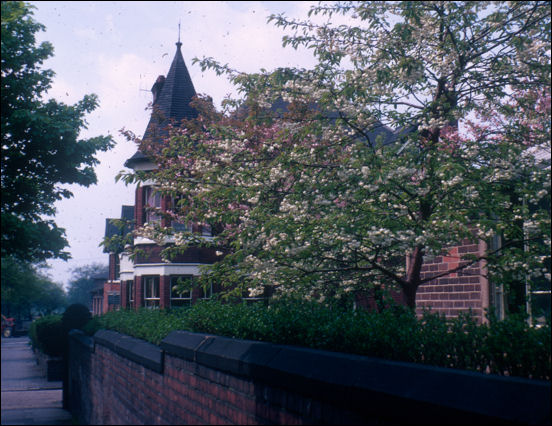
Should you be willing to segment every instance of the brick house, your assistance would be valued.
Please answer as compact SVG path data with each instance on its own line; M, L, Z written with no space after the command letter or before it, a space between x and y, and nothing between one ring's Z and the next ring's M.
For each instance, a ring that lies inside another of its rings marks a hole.
M163 261L161 255L162 247L145 238L135 237L134 246L142 252L133 261L126 254L109 253L109 279L104 283L103 300L103 312L119 307L124 308L154 307L165 308L189 304L198 299L211 297L213 289L195 288L184 294L178 294L173 289L178 282L194 280L199 274L199 266L213 263L216 257L214 249L192 247L177 256L170 262ZM176 52L167 76L159 76L151 90L153 95L153 111L144 135L144 140L158 140L164 136L163 128L171 121L178 123L183 119L195 118L198 114L189 104L196 93L181 53L182 43L178 42ZM132 221L135 227L140 227L147 223L159 223L163 226L171 225L176 229L200 233L205 238L211 238L211 229L195 224L168 223L168 219L156 214L149 207L157 208L164 212L172 201L155 191L155 181L145 181L135 189L135 206L123 206L121 218ZM142 153L138 151L123 165L136 171L151 171L157 167ZM106 238L117 234L125 235L129 230L122 230L115 228L110 219L106 219ZM172 243L168 237L167 244Z
M189 304L200 298L209 298L216 289L205 291L196 288L185 294L177 294L173 289L176 283L193 279L200 273L199 266L214 263L217 258L213 249L192 247L169 262L163 261L160 254L162 248L149 239L136 237L133 245L144 252L132 260L123 254L109 253L110 275L104 286L103 297L103 313L118 306L125 308L152 307L164 308ZM450 317L471 310L480 320L484 320L485 309L494 305L501 317L504 312L504 296L500 288L491 284L485 277L485 263L481 261L463 270L436 279L419 287L417 294L417 309L419 314L426 307ZM156 141L164 136L163 129L170 119L178 124L182 119L196 118L197 113L189 104L196 93L181 52L182 43L178 42L176 52L167 76L159 76L151 89L153 96L153 112L143 138ZM159 222L164 226L172 225L176 229L184 229L199 233L205 238L211 238L211 230L198 225L170 224L166 218L157 215L147 207L155 207L165 211L172 201L155 192L155 181L147 181L136 187L135 206L123 206L122 218L132 218L136 227L153 222ZM424 279L456 268L460 261L460 256L465 253L482 254L486 249L486 242L464 241L462 245L452 248L447 255L426 259L422 270ZM142 153L138 151L123 164L136 171L150 171L157 167ZM373 136L381 136L383 145L395 142L405 130L394 131L383 125L373 131ZM374 306L373 296L364 295L360 304ZM114 235L115 230L106 225L106 236ZM395 299L400 301L401 297L395 294Z

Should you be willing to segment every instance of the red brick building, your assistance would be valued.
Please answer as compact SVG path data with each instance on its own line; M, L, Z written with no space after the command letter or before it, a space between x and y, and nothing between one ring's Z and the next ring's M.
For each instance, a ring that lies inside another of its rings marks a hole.
M199 274L201 265L212 264L216 257L214 250L200 247L192 247L168 263L161 258L162 247L150 240L140 237L134 237L134 246L143 253L132 260L125 254L109 252L109 278L103 286L102 312L120 308L158 307L163 308L186 305L197 299L211 297L213 289L204 290L199 287L179 295L175 290L175 284L194 280ZM153 112L144 134L144 140L158 140L165 135L164 129L169 122L179 123L183 119L195 118L198 114L189 104L196 93L181 52L182 43L178 42L176 52L167 76L159 76L151 89L153 96ZM150 210L150 207L165 211L170 204L171 200L158 194L154 181L145 181L135 189L135 206L123 206L121 218L133 223L133 227L140 227L147 223L158 223L164 226L172 226L178 230L186 230L198 233L208 239L212 237L210 229L193 224L168 223L167 219ZM125 166L136 171L150 171L158 167L146 156L138 150L134 155L125 162ZM117 229L108 218L106 225L106 237L112 237L117 234L124 235L132 229ZM165 244L172 244L172 240L169 236Z
M173 290L177 282L194 280L200 273L200 266L211 264L217 260L213 249L192 247L170 262L163 261L160 254L162 248L146 238L136 237L133 245L144 252L132 261L125 254L110 253L110 274L103 290L102 312L117 308L159 307L164 308L189 304L200 298L209 298L215 289L202 290L197 288L183 294L178 294ZM424 308L429 308L449 316L455 316L470 309L482 320L488 307L493 305L502 317L504 302L501 289L491 284L486 278L484 262L479 262L467 268L438 278L423 285L418 289L417 298L418 313ZM181 52L182 43L178 42L176 52L167 76L159 76L151 89L153 96L153 112L144 134L144 140L154 140L164 137L163 129L170 120L178 123L182 120L196 117L197 113L189 104L196 93ZM155 191L155 181L147 181L136 187L135 206L123 206L121 218L133 220L135 227L140 227L147 223L160 222L162 226L172 226L179 230L190 230L200 234L205 238L211 238L211 230L195 224L189 225L177 223L168 223L167 219L155 214L147 207L155 207L164 212L172 202ZM461 255L466 253L483 254L487 243L465 241L462 245L451 249L447 256L439 256L427 259L423 267L423 279L457 268ZM136 171L150 171L158 167L146 156L138 150L124 165ZM394 143L401 135L401 131L393 131L384 125L372 132L383 139L383 144ZM106 237L118 232L106 225ZM172 243L169 237L166 244Z

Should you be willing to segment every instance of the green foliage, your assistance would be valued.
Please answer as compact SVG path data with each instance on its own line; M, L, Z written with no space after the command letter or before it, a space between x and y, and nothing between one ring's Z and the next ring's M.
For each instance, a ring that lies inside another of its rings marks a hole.
M69 303L78 303L86 305L90 305L91 292L97 284L96 278L102 278L107 279L108 275L108 265L104 265L97 263L78 267L72 270L72 276L68 286L68 299Z
M35 34L45 28L32 18L32 6L19 1L6 1L1 3L1 26L2 86L1 91L2 173L2 239L1 256L14 256L20 259L35 262L53 258L69 259L69 253L63 250L67 245L64 229L57 226L53 220L44 219L44 215L53 216L56 211L54 205L56 201L73 196L71 191L59 185L64 184L79 184L87 187L97 182L93 167L99 162L95 157L96 152L109 150L114 144L110 136L100 136L79 140L79 133L88 127L84 117L98 107L97 95L87 95L73 106L52 100L44 100L43 96L51 86L54 71L41 69L42 63L53 55L53 46L47 42L36 45Z
M62 315L62 322L63 328L67 334L71 329L82 329L91 318L91 314L87 306L80 304L71 304Z
M170 332L177 329L186 329L184 321L186 316L181 314L188 309L183 307L170 310L154 310L143 308L137 311L128 311L122 310L109 312L100 317L99 320L101 327L116 330L120 332L158 344ZM94 328L97 324L91 324L88 329L89 332L95 331Z
M66 306L66 297L65 292L61 285L53 282L39 272L38 267L27 262L21 261L13 257L3 257L1 263L1 277L2 285L1 290L2 312L6 315L15 317L21 319L30 317L32 313L38 313L42 315L47 315Z
M62 356L65 345L65 334L63 328L61 315L49 315L33 321L30 327L29 334L33 347L50 356Z
M102 328L102 322L99 317L95 316L97 317L93 317L82 327L82 331L86 334L90 336L93 336L96 332Z
M401 288L408 305L414 309L419 286L470 267L483 259L492 282L503 285L515 305L524 306L526 280L542 280L550 289L550 4L545 2L330 2L310 8L309 19L292 19L280 14L270 18L277 26L291 30L283 45L310 49L318 63L311 69L289 69L247 74L207 58L197 61L201 67L227 76L244 98L225 101L226 110L216 113L209 99L196 99L197 118L183 122L180 131L170 131L164 140L142 141L139 149L159 166L153 173L138 172L124 176L126 182L156 183L163 194L180 200L169 216L182 223L224 224L210 244L225 254L209 271L209 278L256 297L271 285L274 293L322 300L341 300L369 287ZM465 240L488 242L493 236L500 237L500 247L483 246L477 254L460 254L456 268L422 274L423 258L442 255ZM198 243L187 233L149 224L135 233L158 242L172 231L175 244L162 252L168 256ZM336 22L333 16L345 15Z
M513 316L504 321L499 321L490 315L488 324L479 324L469 313L450 320L427 310L419 320L411 310L396 306L381 312L358 310L353 311L334 306L324 306L318 303L296 300L274 301L267 306L262 303L246 304L226 304L212 300L200 302L191 307L168 310L147 310L110 312L88 324L87 331L90 335L101 328L111 329L158 344L173 330L187 330L244 339L264 341L280 344L304 346L326 350L364 355L388 359L511 376L551 380L551 330L550 320L540 328L530 327L522 316Z
M80 304L73 304L68 307L62 315L47 315L32 322L29 331L29 336L33 347L50 356L63 356L67 346L67 339L69 331L73 329L84 329L89 330L94 327L97 322L94 322L87 307Z

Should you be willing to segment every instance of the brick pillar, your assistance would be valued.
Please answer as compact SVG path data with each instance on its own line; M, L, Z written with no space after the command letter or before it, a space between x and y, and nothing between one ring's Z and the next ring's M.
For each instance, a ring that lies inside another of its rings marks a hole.
M135 279L135 295L134 299L135 303L135 309L139 309L143 304L143 294L142 277L140 276L136 276Z
M135 194L135 207L134 212L135 226L138 228L144 224L145 216L145 209L144 211L145 203L144 197L145 193L145 187L137 186Z
M128 293L128 281L121 281L120 290L120 295L121 309L125 309L129 306L127 305Z
M114 253L110 253L109 256L109 270L108 279L109 281L113 281L117 278L115 277L116 257L117 255Z
M170 276L169 276L164 275L160 276L160 308L169 308L170 306L171 287L170 286Z
M162 212L165 212L169 210L170 206L170 197L168 196L163 196L161 200L161 208ZM170 221L167 217L163 216L162 217L161 222L161 226L166 227L170 226Z
M201 294L200 295L200 290L198 287L194 286L192 290L192 304L195 304L198 300Z
M109 305L108 302L108 290L111 291L111 285L109 285L106 283L104 283L104 288L102 302L102 309L100 313L101 314L107 313Z

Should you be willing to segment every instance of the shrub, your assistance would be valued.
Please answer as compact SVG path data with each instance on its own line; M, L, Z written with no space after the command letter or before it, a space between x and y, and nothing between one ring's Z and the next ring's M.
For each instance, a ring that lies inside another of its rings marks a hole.
M395 307L379 312L361 310L353 311L334 306L323 306L317 303L296 300L274 301L267 306L262 303L246 304L224 304L214 300L199 302L192 307L169 310L123 310L105 314L90 328L92 333L99 327L111 329L158 344L173 330L187 330L243 339L267 341L279 344L298 345L321 349L452 368L465 369L502 375L517 376L550 380L551 374L551 349L550 322L538 329L529 326L523 317L513 316L501 322L490 316L489 324L479 324L470 313L451 320L427 310L419 319L409 308Z
M50 356L62 356L64 348L64 332L62 324L62 319L61 315L49 315L34 321L31 325L29 333L33 347Z
M72 329L82 329L87 322L91 319L91 314L89 310L85 305L76 303L69 306L65 311L62 316L62 323L64 330L68 333Z
M96 331L100 330L102 327L102 323L99 317L93 317L82 327L82 331L89 336L90 336L94 335Z

